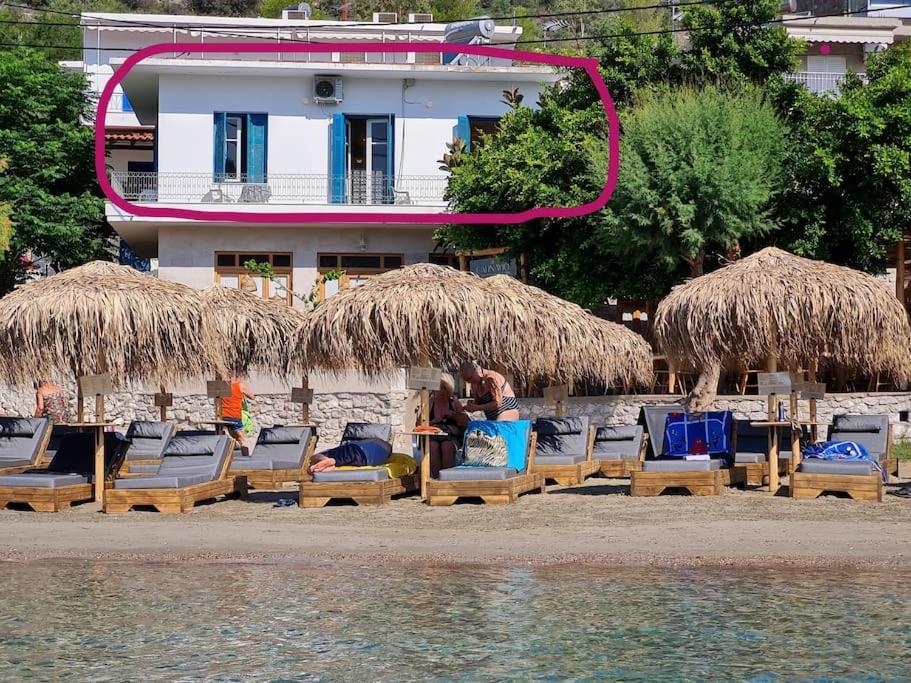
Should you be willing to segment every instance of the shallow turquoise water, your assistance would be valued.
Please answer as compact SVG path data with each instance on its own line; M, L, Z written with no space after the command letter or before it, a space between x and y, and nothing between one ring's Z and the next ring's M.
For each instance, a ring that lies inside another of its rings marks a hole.
M382 569L372 566L207 564L58 563L0 565L4 589L0 595L0 680L141 681L413 681L584 680L911 681L911 574L869 572L824 576L818 571L781 569L758 572L729 569L651 570L579 567L483 569L456 567Z

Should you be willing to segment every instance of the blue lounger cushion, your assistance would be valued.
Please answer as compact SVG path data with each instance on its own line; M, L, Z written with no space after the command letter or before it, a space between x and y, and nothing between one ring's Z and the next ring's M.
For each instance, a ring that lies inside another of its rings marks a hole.
M19 474L0 476L0 487L45 488L56 488L90 483L88 477L77 474L67 474L48 472L31 472Z
M388 470L385 467L381 468L366 468L355 470L338 470L326 472L315 473L313 476L313 481L318 483L333 482L373 482L387 480L389 479Z
M686 460L680 458L674 459L645 461L643 464L643 471L648 472L698 472L720 470L724 463L723 459L718 458L714 458L710 460Z
M828 460L813 458L808 458L802 462L798 471L811 474L855 475L868 475L876 473L878 477L880 476L873 463L861 461L846 461Z
M509 479L518 476L519 472L515 468L507 467L456 467L440 470L439 477L439 481L480 481L503 480Z

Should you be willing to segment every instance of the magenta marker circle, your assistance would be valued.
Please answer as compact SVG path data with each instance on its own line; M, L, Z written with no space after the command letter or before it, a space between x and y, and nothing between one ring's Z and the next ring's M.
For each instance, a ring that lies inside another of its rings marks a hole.
M214 221L258 223L291 223L312 222L335 223L387 223L440 224L457 223L480 224L514 224L541 218L571 218L590 214L604 207L616 187L619 168L619 121L613 101L599 73L597 59L521 51L482 45L470 45L447 43L377 43L340 42L336 43L317 43L321 52L429 52L462 53L502 58L569 68L581 68L587 73L601 99L608 123L608 143L609 153L608 172L602 192L592 201L575 207L538 207L515 213L411 213L389 212L366 213L346 212L302 212L262 213L231 211L211 211L177 208L141 206L127 201L115 192L107 177L105 162L105 124L108 103L115 89L135 65L144 59L164 53L276 53L275 43L166 43L147 46L128 57L107 82L99 98L95 122L95 167L97 179L105 196L113 205L136 216ZM311 52L314 44L307 43L282 43L280 47L281 52Z
M831 46L827 43L822 43L824 44L820 45L819 50L820 54L824 56L829 55L831 51Z

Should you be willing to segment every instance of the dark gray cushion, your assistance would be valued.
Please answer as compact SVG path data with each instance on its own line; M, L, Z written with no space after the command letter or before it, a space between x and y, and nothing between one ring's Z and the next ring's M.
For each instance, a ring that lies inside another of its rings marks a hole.
M0 476L0 487L46 488L56 488L89 483L89 478L78 474L64 474L48 472L32 472L26 473Z
M0 422L0 462L7 463L13 460L17 461L25 460L27 464L36 464L41 455L42 444L51 427L49 420L44 418L1 417ZM5 466L14 466L6 463Z
M42 430L47 424L48 420L44 418L4 417L0 417L0 436L7 437L24 437L29 438L35 435L35 433Z
M384 468L372 469L365 468L356 470L336 470L327 472L315 473L312 480L318 483L333 482L367 482L380 481L389 479L388 471Z
M597 460L638 460L639 458L644 431L642 426L638 425L627 426L597 427L595 434L595 440L593 446L593 457Z
M535 456L535 465L572 465L586 461L586 455L561 455Z
M182 488L211 481L211 478L203 474L198 475L141 477L125 479L119 479L115 481L115 489L173 489Z
M753 463L764 463L767 459L767 454L764 452L760 453L754 452L737 452L735 456L734 462L742 464Z
M389 442L392 442L392 427L388 424L378 424L349 422L346 426L341 440L342 442L357 441L365 439L378 439Z
M283 439L278 441L271 439L265 441L259 440L250 458L236 457L232 462L232 470L255 469L263 470L272 469L297 469L302 467L310 437L310 428L303 428L299 431L297 440L291 442L283 441L288 435L279 435L274 439Z
M220 438L225 438L214 435L187 435L179 432L168 444L163 454L165 456L210 456L214 454L217 445Z
M645 461L643 464L643 471L650 472L695 472L721 470L724 460L716 458L707 461L703 460L685 460L681 458L674 460L673 459Z
M19 459L11 457L0 457L0 469L5 468L22 467L31 466L34 464L31 460Z
M257 440L257 447L261 444L295 444L309 440L312 432L310 427L277 427L266 428L261 430Z
M172 421L157 422L147 421L132 421L129 426L126 435L130 441L125 460L152 460L161 458L170 440L176 432L176 423Z
M504 480L518 476L518 472L515 468L495 467L455 467L441 470L439 476L439 481L479 481Z
M536 419L534 429L537 434L537 440L536 457L559 456L572 456L583 455L587 454L589 435L589 417L567 417L563 418L547 417Z
M596 428L595 437L595 442L611 442L637 440L643 433L643 428L639 425L623 425L619 426L600 426Z
M841 415L835 417L833 424L830 428L828 438L835 441L852 441L863 445L869 454L880 461L888 451L888 429L889 419L887 415Z
M889 418L888 415L846 415L835 415L833 422L833 431L846 432L872 432L877 433L888 429Z
M156 474L161 463L156 463L154 464L149 464L131 465L129 468L129 472L133 473L150 474Z
M869 475L875 472L879 475L873 464L869 462L857 461L834 461L815 458L808 458L801 463L799 471L807 473L818 474L851 475Z

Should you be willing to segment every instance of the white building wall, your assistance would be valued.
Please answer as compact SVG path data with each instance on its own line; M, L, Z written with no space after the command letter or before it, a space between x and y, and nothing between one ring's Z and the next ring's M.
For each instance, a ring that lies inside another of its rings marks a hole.
M418 80L402 94L403 80L346 78L344 82L344 103L335 106L319 105L312 101L312 78L271 78L162 75L159 87L159 173L211 173L213 169L213 112L268 113L268 174L327 174L329 164L329 132L332 114L395 115L395 170L399 175L441 175L437 161L445 151L445 143L451 141L458 116L502 116L509 108L501 102L503 90L517 85L528 101L536 102L542 86L528 83L514 84L508 80L489 82Z

